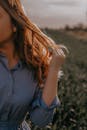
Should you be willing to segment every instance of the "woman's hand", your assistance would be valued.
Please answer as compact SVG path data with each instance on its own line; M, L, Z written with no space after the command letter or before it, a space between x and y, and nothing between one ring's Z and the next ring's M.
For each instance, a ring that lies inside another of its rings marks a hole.
M59 69L62 65L63 64L64 64L66 56L64 53L64 52L61 47L62 46L58 46L58 49L56 51L51 49L52 48L49 48L52 53L52 58L50 64L50 68L55 70Z
M62 49L64 49L68 52L67 48L64 48L66 47L61 45L59 46L58 44L58 49L55 50L57 51L55 51L49 47L48 50L52 52L52 58L50 64L49 70L46 82L43 90L43 94L42 97L44 101L47 105L47 106L51 106L50 105L53 101L56 95L58 95L58 87L57 89L58 85L57 86L58 78L58 72L60 68L64 62L66 57Z

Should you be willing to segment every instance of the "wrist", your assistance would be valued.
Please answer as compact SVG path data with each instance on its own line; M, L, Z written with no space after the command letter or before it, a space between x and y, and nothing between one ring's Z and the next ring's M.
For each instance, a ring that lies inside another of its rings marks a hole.
M55 60L51 60L50 64L50 68L52 68L56 70L61 68L61 67L60 63L56 62Z
M56 66L50 65L49 68L50 71L54 72L58 72L59 71L61 67L60 66Z

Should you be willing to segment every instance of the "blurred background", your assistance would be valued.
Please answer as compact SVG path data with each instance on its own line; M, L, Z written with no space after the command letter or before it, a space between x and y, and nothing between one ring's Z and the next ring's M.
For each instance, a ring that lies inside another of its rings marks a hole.
M58 0L35 0L37 1L32 0L28 0L24 1L22 0L24 4L25 8L26 7L25 9L29 17L30 18L38 25L41 27L58 28L63 27L67 24L72 25L70 26L75 25L79 23L84 23L82 24L87 25L87 0Z
M87 0L36 0L25 0L27 1L22 0L27 16L36 24L38 25L45 34L49 36L58 44L62 44L66 46L69 50L69 55L68 55L65 63L62 68L64 73L64 74L58 83L58 95L60 99L61 103L61 106L55 110L55 112L53 120L49 125L44 128L40 130L87 130ZM39 128L35 126L32 124L33 129L38 130L39 130ZM28 119L27 122L28 120L30 124L30 122Z

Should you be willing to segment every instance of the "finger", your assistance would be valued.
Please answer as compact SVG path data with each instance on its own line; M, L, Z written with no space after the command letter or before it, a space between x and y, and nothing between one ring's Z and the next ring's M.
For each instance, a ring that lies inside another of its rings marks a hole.
M64 56L65 56L64 52L61 48L60 53Z
M55 53L59 55L61 55L60 50L56 50Z
M64 51L63 53L62 49L57 49L57 53L63 56L65 56Z
M69 51L67 47L62 44L58 44L58 46L57 44L58 48L63 49L66 54L69 54Z

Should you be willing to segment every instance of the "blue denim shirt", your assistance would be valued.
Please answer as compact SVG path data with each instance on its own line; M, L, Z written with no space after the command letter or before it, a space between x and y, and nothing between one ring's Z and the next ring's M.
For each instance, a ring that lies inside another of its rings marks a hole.
M36 88L37 84L33 79L32 76L32 71L28 71L30 70L25 66L21 60L18 61L18 62L13 68L9 69L8 66L8 61L5 55L4 55L0 53L0 130L9 130L7 129L14 130L18 130L19 126L24 120L27 112L29 113L31 122L40 127L40 128L45 127L49 123L52 121L54 113L55 108L59 107L60 106L60 102L58 96L56 96L50 106L48 107L42 97L42 89L39 89L37 86ZM22 127L21 130L25 130L26 129ZM29 130L28 126L27 129L28 130ZM26 124L25 125L26 127Z

